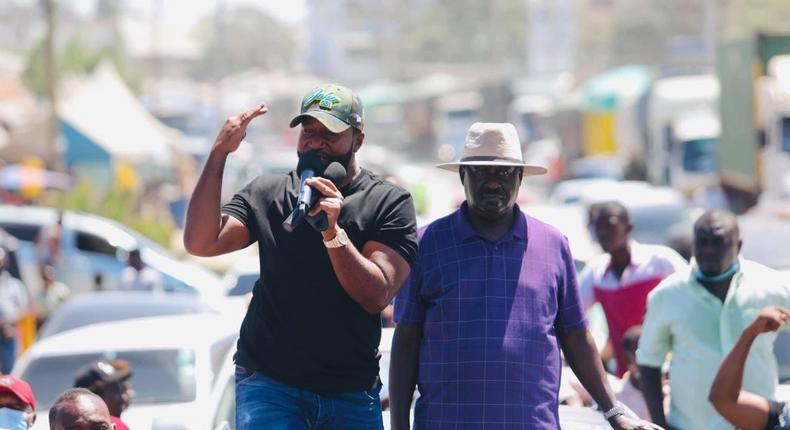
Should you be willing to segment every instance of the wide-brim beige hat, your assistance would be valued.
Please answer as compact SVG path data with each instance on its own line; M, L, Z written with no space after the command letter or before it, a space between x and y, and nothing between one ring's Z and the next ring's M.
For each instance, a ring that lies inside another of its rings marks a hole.
M440 164L436 166L446 170L457 172L462 165L479 166L508 166L521 167L524 176L544 175L548 171L544 166L524 164L520 141L515 126L509 123L475 123L470 127L465 139L464 148L462 156L458 161Z

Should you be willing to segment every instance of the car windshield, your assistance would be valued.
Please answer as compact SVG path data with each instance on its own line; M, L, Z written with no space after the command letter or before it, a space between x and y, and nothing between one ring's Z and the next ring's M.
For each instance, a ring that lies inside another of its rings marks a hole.
M68 302L55 312L42 328L39 334L41 338L53 335L58 333L92 324L137 318L210 312L211 308L205 303L195 300L191 296L183 298L170 296L166 298L157 299L153 297L143 300L138 298L118 296L115 300L84 302L76 301Z
M718 164L716 155L718 140L714 138L696 139L684 142L683 165L684 170L691 172L700 172L704 173L715 172L718 167Z
M20 377L30 384L36 396L38 410L49 409L58 395L73 385L77 370L88 363L100 359L123 359L129 362L133 371L131 382L136 395L131 402L135 405L145 405L186 402L194 401L196 395L195 376L195 352L188 349L168 349L162 350L128 351L110 351L102 353L89 353L59 356L50 356L33 359Z
M235 284L228 292L227 296L237 296L244 295L252 291L256 282L259 278L259 274L246 274L238 276Z
M631 237L638 242L648 244L661 244L665 243L666 233L672 226L687 219L687 213L685 208L676 205L656 206L629 208L629 213L631 217L634 228Z

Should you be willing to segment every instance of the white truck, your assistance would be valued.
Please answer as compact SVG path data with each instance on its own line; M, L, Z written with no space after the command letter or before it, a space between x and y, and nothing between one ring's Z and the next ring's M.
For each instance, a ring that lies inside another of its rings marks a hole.
M688 192L712 180L718 172L718 142L721 132L721 124L718 109L720 86L717 76L710 74L671 77L659 79L654 82L648 102L648 151L647 166L649 179L654 183L669 185Z
M758 110L757 116L760 127L764 132L764 147L762 160L764 176L763 185L766 197L772 199L785 199L790 198L790 55L778 55L768 60L767 75L758 79L756 83Z

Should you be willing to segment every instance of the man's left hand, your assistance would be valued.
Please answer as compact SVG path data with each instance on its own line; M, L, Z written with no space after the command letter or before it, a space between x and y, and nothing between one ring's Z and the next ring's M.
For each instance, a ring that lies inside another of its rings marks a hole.
M336 234L336 223L343 205L344 201L342 194L338 189L333 182L328 179L320 177L314 177L307 180L306 184L314 188L323 195L314 207L307 215L312 216L317 215L320 211L324 211L327 215L328 227L326 231L322 232L325 240L331 240Z
M614 429L619 430L663 430L663 428L655 424L639 419L628 417L624 415L621 415L610 419L610 423Z

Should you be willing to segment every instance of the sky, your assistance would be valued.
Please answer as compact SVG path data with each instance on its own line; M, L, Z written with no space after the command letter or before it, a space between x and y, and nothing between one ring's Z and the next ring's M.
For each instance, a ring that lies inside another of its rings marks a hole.
M124 15L121 24L130 49L135 52L147 50L156 45L164 52L197 52L198 46L194 37L196 25L214 13L220 5L229 8L242 5L257 7L269 12L273 17L287 24L297 25L304 20L306 13L306 0L129 0L123 0ZM68 7L84 17L91 17L95 11L97 0L55 0L62 7ZM15 0L18 4L36 6L38 0ZM159 34L152 40L151 23L156 23Z
M305 15L305 0L124 0L123 3L130 9L146 11L153 10L159 3L167 15L180 16L182 21L186 23L194 23L214 9L221 1L230 6L242 4L258 6L268 11L276 18L289 23L295 23L301 21ZM95 8L97 0L56 0L56 4L65 4L77 10L83 15L90 15ZM18 5L31 6L37 5L38 0L14 0Z

